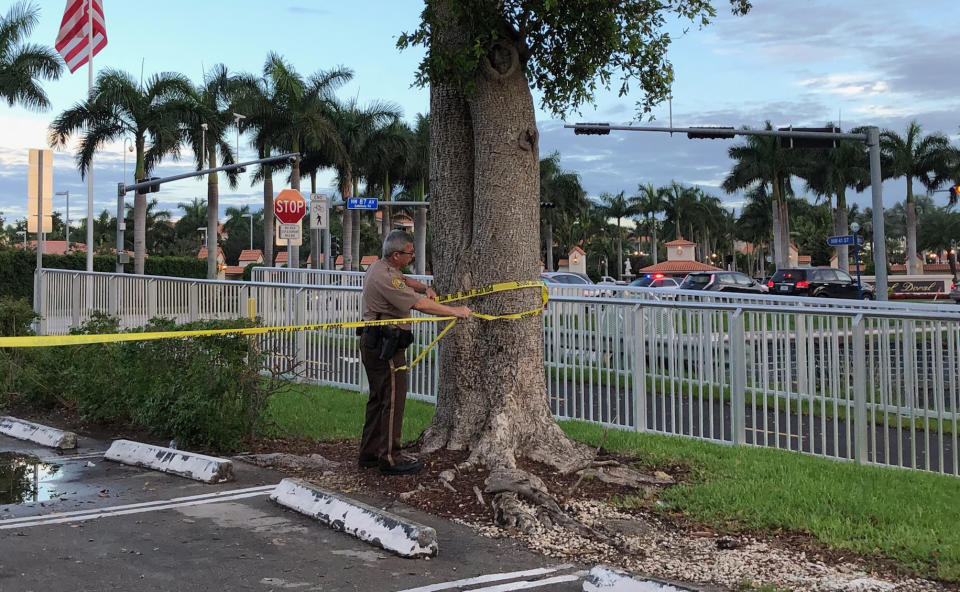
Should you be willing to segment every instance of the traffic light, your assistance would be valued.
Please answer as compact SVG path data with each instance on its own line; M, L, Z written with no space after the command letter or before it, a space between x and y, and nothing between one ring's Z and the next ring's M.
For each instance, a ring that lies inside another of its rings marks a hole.
M555 208L555 204L552 202L540 202L540 208Z
M340 238L332 235L331 240L331 254L330 254L333 259L340 255Z
M610 131L609 129L610 125L609 123L581 123L576 124L574 131L575 135L609 135ZM598 127L580 127L578 126L600 126Z
M781 148L813 148L811 149L836 148L837 139L830 139L799 137L786 137L780 136L779 141ZM835 126L816 128L796 128L792 126L778 128L778 131L785 132L793 131L804 132L839 133L841 132L840 128Z
M159 191L160 185L158 184L153 184L141 191L143 193L151 193ZM144 179L140 179L135 182L139 183L158 180L159 180L159 177L149 177Z
M713 139L734 138L734 128L731 126L690 126L690 130L698 130L696 131L688 131L687 135L688 139Z

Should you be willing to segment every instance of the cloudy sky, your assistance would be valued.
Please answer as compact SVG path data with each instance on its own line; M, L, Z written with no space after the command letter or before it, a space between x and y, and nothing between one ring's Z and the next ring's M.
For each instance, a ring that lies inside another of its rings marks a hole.
M675 126L704 125L762 126L766 119L777 125L816 126L838 121L845 127L874 125L902 132L913 118L928 132L943 132L956 144L960 138L960 82L957 65L959 16L955 0L904 2L897 0L754 0L754 8L746 17L733 17L723 0L717 0L718 19L704 30L673 23L674 41L669 56L677 71L672 108ZM355 70L354 81L340 92L340 97L357 97L361 103L377 99L399 103L408 121L429 108L427 90L410 87L420 50L397 51L397 34L415 28L422 5L412 1L381 0L270 2L238 0L139 2L104 1L109 42L95 60L96 69L115 68L146 77L161 71L179 71L198 83L212 64L225 63L231 71L259 72L270 50L285 56L302 75L341 64ZM591 196L623 190L632 195L639 184L665 185L672 180L701 187L737 208L741 196L725 194L717 187L732 166L725 153L732 140L691 141L682 136L628 132L602 136L574 136L563 124L539 111L542 156L559 150L563 168L578 172ZM84 98L87 91L87 66L45 86L54 108L42 114L0 104L0 210L8 223L26 214L27 148L46 148L46 130L51 118ZM116 209L116 184L124 178L124 153L119 143L98 153L94 174L95 211ZM636 96L599 95L596 107L566 116L566 121L607 121L621 125L634 121ZM70 190L72 220L85 215L86 183L79 178L71 149L55 152L55 191ZM177 203L205 197L205 183L185 180L163 186L154 196L178 217ZM41 8L40 22L29 41L53 46L65 0L35 1ZM262 189L245 178L236 190L221 182L221 208L248 204L256 211L262 204ZM884 184L884 202L888 207L904 198L905 183L893 180ZM158 168L158 177L187 170L190 163L170 161ZM654 110L655 125L667 125L670 112L666 104ZM850 193L848 201L868 207L871 195ZM240 160L256 158L241 136ZM126 160L126 182L132 182L132 161ZM55 206L62 213L65 204L58 197ZM4 14L13 3L0 1ZM936 203L945 203L944 194L936 194ZM320 185L333 185L328 174Z

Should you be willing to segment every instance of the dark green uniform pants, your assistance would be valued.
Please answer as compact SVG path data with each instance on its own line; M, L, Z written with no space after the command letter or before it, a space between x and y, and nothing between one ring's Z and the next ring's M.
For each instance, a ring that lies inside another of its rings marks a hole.
M368 335L364 334L361 339L361 359L369 382L370 394L366 407L365 422L363 430L360 451L360 460L368 460L377 459L392 466L400 462L396 455L400 449L401 441L401 430L407 390L407 371L392 371L390 365L396 368L406 365L405 350L398 351L390 361L379 360L379 348L372 350L364 346Z

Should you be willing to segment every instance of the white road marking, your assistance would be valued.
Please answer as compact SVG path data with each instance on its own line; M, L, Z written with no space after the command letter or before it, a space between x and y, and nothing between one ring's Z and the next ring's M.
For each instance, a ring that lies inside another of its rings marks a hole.
M43 516L33 516L0 520L0 530L80 521L108 516L116 516L182 507L251 497L269 494L277 486L271 485L240 489L192 496L102 508L95 508L70 512L50 514Z
M62 464L74 460L79 460L95 458L103 458L105 452L93 452L81 454L60 456L43 458L38 459L40 462L48 464Z
M478 588L473 588L468 592L505 592L533 588L552 584L575 581L586 575L586 572L580 572L573 574L560 576L539 580L513 582L486 587Z
M572 568L572 564L563 564L550 568L538 568L521 571L505 573L491 574L435 584L403 590L397 592L433 592L441 590L456 588L462 588L468 586L517 578L542 575ZM488 590L484 588L482 590Z

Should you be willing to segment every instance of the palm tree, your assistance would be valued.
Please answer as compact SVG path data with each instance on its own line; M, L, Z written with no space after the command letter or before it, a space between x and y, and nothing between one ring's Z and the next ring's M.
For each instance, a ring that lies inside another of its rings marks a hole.
M354 98L344 103L333 103L330 117L336 131L343 154L336 165L339 191L344 201L358 193L359 181L363 173L364 157L369 151L367 144L371 136L379 127L397 119L401 116L399 107L387 102L374 102L365 107L359 107ZM359 263L360 216L359 210L351 211L344 208L342 245L344 256L343 270L358 269Z
M786 196L792 193L789 180L791 174L797 170L795 153L780 147L779 138L772 136L748 136L746 145L731 147L728 152L729 157L737 161L721 187L729 193L752 188L758 185L770 186L772 196L774 245L774 256L777 267L787 267L789 259L789 218ZM768 120L765 125L765 130L773 130L772 125Z
M392 198L395 186L402 178L409 165L413 131L406 124L399 120L394 120L374 130L366 143L363 157L368 187L380 189L382 213L380 237L382 243L391 229L391 209L388 204Z
M427 200L429 172L430 124L430 114L417 114L416 122L409 140L410 144L406 168L401 183L412 200L423 202ZM415 261L415 273L420 274L425 273L427 260L426 251L427 219L427 206L415 207L414 216L414 239L415 251L418 255Z
M299 154L325 146L327 150L338 151L338 140L328 116L333 90L352 78L352 70L341 68L317 73L305 80L277 54L269 53L261 77L241 76L235 80L234 108L246 115L245 126L254 131L253 145L257 150L259 158L268 158L275 148ZM262 164L253 177L252 183L263 182L264 212L273 213L273 172L283 166ZM272 265L274 256L273 223L265 223L263 227L264 237L264 258L268 265ZM300 190L301 160L298 156L291 165L290 183L293 189Z
M746 202L735 224L735 231L736 237L752 244L753 248L751 255L755 256L756 270L754 274L759 277L766 275L764 246L770 244L772 227L771 206L772 198L766 191L764 185L758 185L746 194Z
M622 191L615 195L607 193L600 194L600 202L598 206L599 211L607 218L612 218L616 219L617 269L616 278L620 279L623 273L622 248L622 231L621 224L623 218L630 218L638 213L637 206L628 199L624 197L624 192Z
M851 141L843 140L834 148L827 150L812 150L807 152L798 172L799 176L806 180L807 189L819 196L835 197L833 209L833 231L835 235L845 235L849 233L847 214L846 195L847 188L857 188L861 190L870 183L869 161L867 154L862 145ZM849 270L849 247L844 246L836 249L839 269Z
M132 136L136 152L135 179L145 179L166 155L177 154L181 143L180 122L189 108L186 99L192 91L189 81L182 75L175 73L164 73L152 76L143 88L129 73L109 69L100 73L94 86L92 99L76 105L62 113L50 124L49 143L54 147L64 147L73 133L85 130L76 159L80 173L84 176L98 147L109 141L119 142L125 137ZM135 274L143 274L146 249L146 194L140 189L134 197L134 232Z
M564 214L574 213L587 206L586 193L581 184L579 176L575 173L564 171L560 165L560 156L557 151L549 156L540 160L540 201L551 203L552 207L541 210L541 219L544 225L545 263L547 271L554 271L553 252L554 241L553 230L559 223ZM570 248L570 244L565 247Z
M951 149L947 138L939 133L924 136L920 125L915 121L911 121L903 138L891 130L884 130L880 135L880 148L887 162L884 171L884 178L893 178L906 177L907 187L905 203L907 274L921 273L920 262L917 258L916 222L917 216L912 180L916 179L929 190L935 189L948 172Z
M672 180L670 185L660 189L663 201L663 210L666 215L666 222L673 221L673 239L682 239L682 222L693 215L700 194L696 188L684 186ZM689 232L688 237L692 238Z
M203 83L192 92L193 108L187 118L184 134L195 155L198 170L217 167L217 155L219 150L222 165L235 163L235 159L227 131L235 125L232 113L231 98L236 82L228 73L226 66L217 63L207 74ZM218 173L208 173L207 178L207 203L206 238L208 251L207 268L207 279L215 279L217 275L217 243L219 220L219 196ZM238 173L234 170L227 174L230 187L237 188Z
M30 34L39 21L39 9L27 2L18 2L12 6L0 20L0 96L12 107L16 104L37 110L50 108L49 98L35 79L57 80L62 72L63 63L58 54L51 49L43 46L24 43L24 39Z
M655 188L651 183L644 185L638 185L638 194L632 198L637 206L639 213L641 213L646 217L647 229L651 234L651 247L652 264L656 265L658 262L658 248L657 225L656 215L665 210L664 193L664 188Z

